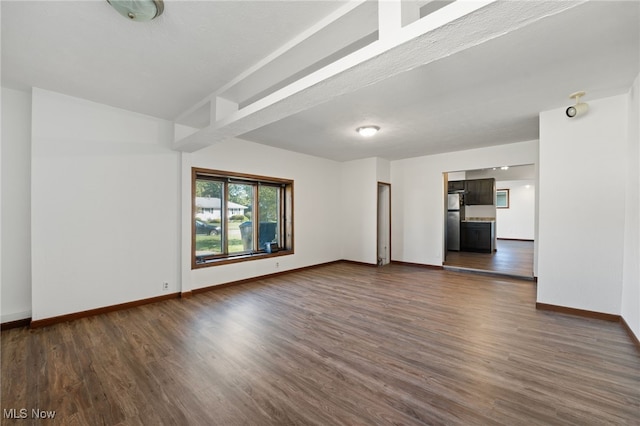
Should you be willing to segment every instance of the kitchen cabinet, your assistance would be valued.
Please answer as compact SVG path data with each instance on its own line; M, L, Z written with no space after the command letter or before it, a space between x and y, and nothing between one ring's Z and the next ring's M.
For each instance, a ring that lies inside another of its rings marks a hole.
M461 251L468 251L492 253L494 249L495 233L495 222L467 222L465 221L461 223L460 236L460 247Z
M464 201L465 205L494 205L495 201L495 181L494 177L489 179L485 179L465 180L465 196Z
M459 181L448 181L448 191L449 193L454 192L461 192L465 190L465 182L466 181L463 180Z

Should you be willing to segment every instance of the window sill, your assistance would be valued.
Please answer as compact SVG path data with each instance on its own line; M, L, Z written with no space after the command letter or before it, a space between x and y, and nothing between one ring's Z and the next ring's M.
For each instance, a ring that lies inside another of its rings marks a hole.
M262 259L290 255L294 254L294 250L281 250L277 252L269 253L264 252L228 257L208 259L199 263L193 258L192 270L196 269L242 262Z

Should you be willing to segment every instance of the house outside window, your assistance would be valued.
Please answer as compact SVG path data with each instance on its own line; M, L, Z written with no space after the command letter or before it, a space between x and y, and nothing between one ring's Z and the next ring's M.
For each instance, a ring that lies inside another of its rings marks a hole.
M196 216L201 220L221 219L221 202L220 198L212 197L196 197ZM248 207L231 202L227 202L227 218L236 215L244 215Z

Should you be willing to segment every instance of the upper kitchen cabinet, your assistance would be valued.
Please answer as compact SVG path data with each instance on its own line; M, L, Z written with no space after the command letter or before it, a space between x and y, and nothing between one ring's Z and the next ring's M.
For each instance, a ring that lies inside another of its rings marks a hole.
M458 181L448 181L448 191L449 193L456 192L463 192L465 189L465 182L464 180L460 180Z
M477 179L464 181L465 183L465 192L464 205L494 205L495 201L495 178L489 178L487 179Z

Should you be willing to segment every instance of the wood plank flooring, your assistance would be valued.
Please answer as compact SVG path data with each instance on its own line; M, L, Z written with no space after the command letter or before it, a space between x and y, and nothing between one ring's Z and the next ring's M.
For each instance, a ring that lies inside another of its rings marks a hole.
M1 335L1 408L56 410L55 420L3 420L1 424L122 425L605 425L640 424L640 355L620 324L536 310L534 282L396 265L380 268L338 263L200 294L42 328L5 330Z
M450 267L468 268L472 269L522 277L533 278L533 268L534 246L533 241L504 240L499 239L497 242L497 251L493 253L484 253L466 252L448 251L444 265Z

